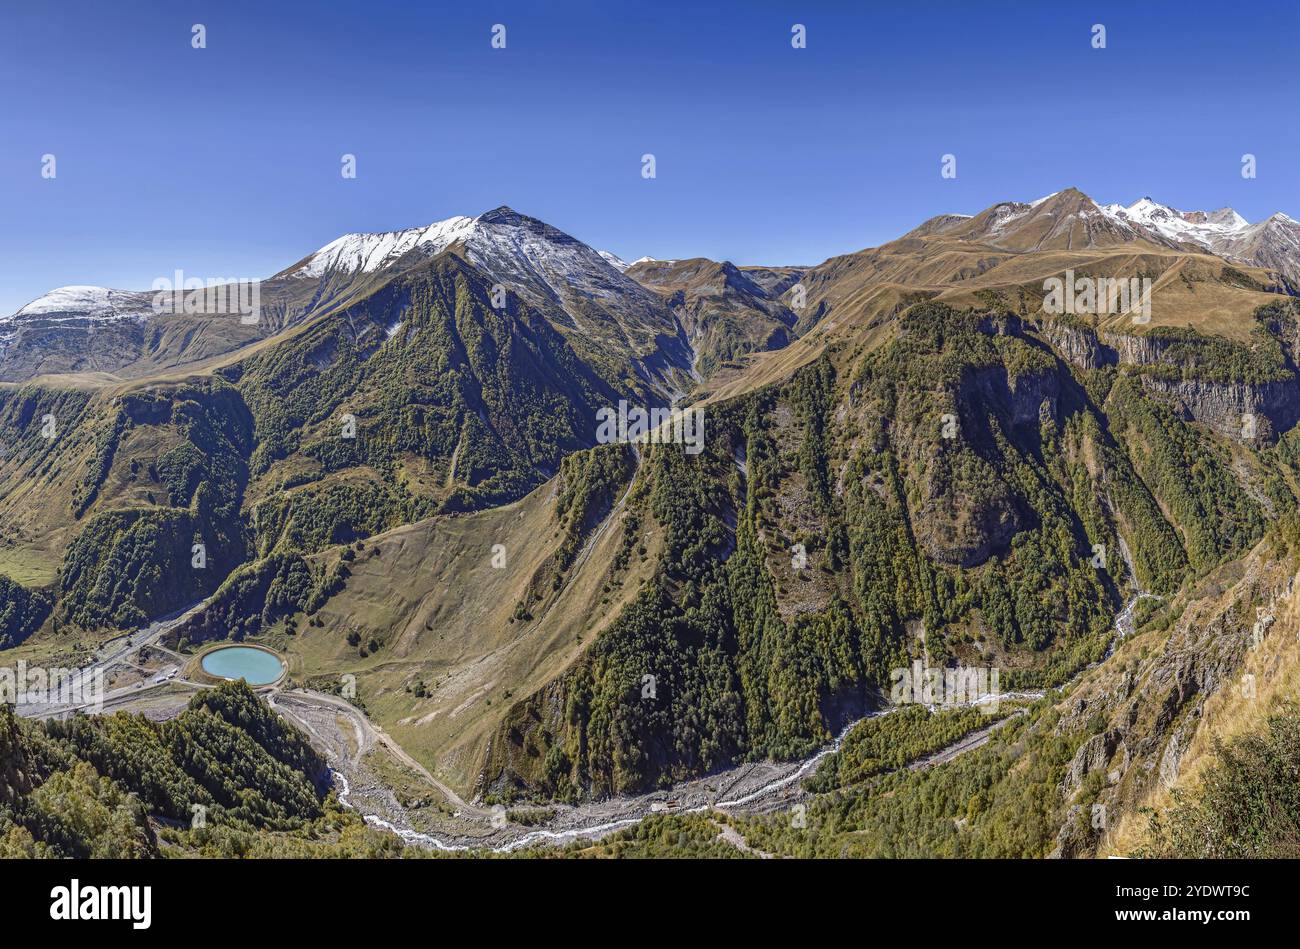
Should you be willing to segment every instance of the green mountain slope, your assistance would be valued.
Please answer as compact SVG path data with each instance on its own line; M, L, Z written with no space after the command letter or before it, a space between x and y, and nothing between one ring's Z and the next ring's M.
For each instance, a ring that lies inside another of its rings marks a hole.
M71 655L207 597L208 605L171 632L166 645L185 651L209 639L260 639L288 657L291 681L328 692L353 675L363 710L456 792L492 801L577 801L660 788L748 761L808 757L863 714L888 706L900 670L966 668L993 672L1001 691L1039 693L1069 684L1071 697L1025 698L985 744L953 765L903 774L900 767L981 729L969 709L899 713L877 729L909 751L901 760L871 728L857 733L812 781L825 838L813 845L759 819L747 827L771 852L882 855L1080 855L1128 845L1135 832L1092 834L1085 815L1099 802L1127 821L1161 793L1142 777L1194 746L1202 704L1244 660L1237 640L1197 638L1193 614L1231 626L1283 572L1260 545L1300 498L1300 328L1295 304L1243 271L1171 248L1119 245L1026 252L981 246L943 230L803 269L748 270L701 260L636 264L638 324L610 299L553 301L518 259L529 292L504 294L463 245L343 289L329 310L191 373L100 385L70 378L0 387L0 644L9 656ZM22 737L11 722L10 801L36 800L40 767L89 797L112 852L155 853L158 845L121 789L146 795L156 817L197 793L180 774L118 774L113 761L190 739L114 719ZM1047 316L1024 290L1077 255L1157 270L1165 303L1204 302L1145 328L1113 318ZM620 402L662 406L689 341L709 382L699 390L707 437L699 455L678 444L597 445L597 411ZM211 799L255 831L294 832L327 816L295 776L266 761L235 780L275 789L276 806ZM100 831L46 834L37 812L10 817L20 848L83 853ZM311 783L316 764L281 747L270 756ZM208 732L192 709L176 721L222 747L243 739ZM811 311L791 310L792 280L807 281ZM1222 300L1251 317L1219 333ZM77 747L54 768L43 740ZM1156 684L1134 699L1124 675ZM1204 815L1175 811L1175 820L1201 827ZM656 344L672 320L683 333Z
M657 576L563 679L512 708L494 742L482 787L495 793L598 794L639 790L702 773L748 756L798 757L825 742L848 718L879 702L892 670L912 663L999 668L1003 689L1057 686L1104 655L1118 608L1134 587L1123 552L1129 551L1138 586L1168 595L1188 578L1247 551L1262 535L1266 516L1294 506L1285 446L1225 444L1144 386L1141 365L1077 370L1061 359L1041 330L1014 317L923 305L902 316L895 341L839 366L832 355L800 371L789 383L713 408L709 451L693 460L670 446L652 449L640 474L639 508L667 531ZM808 553L804 569L791 565L794 543ZM642 692L645 675L655 676L655 696Z

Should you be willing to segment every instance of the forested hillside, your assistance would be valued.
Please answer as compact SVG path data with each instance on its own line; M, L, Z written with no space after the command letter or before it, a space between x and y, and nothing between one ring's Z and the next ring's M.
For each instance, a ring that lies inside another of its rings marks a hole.
M579 359L560 331L515 297L496 309L482 276L451 254L378 290L331 320L319 321L204 378L96 394L34 387L0 390L0 437L7 448L2 470L10 489L0 500L9 529L0 546L0 560L34 572L30 585L0 576L0 644L15 645L49 621L55 631L131 629L211 594L235 568L260 558L316 552L435 514L470 510L517 499L556 473L567 454L595 444L596 409L624 398L647 402L645 385L615 359Z
M204 601L160 639L183 663L201 642L255 639L290 659L290 685L346 697L459 795L540 808L652 791L748 762L807 758L865 715L890 709L901 670L977 670L1012 703L993 717L965 707L868 718L809 780L815 841L757 819L747 830L774 852L891 855L1079 855L1110 845L1084 818L1096 802L1133 816L1162 792L1125 763L1109 785L1098 776L1106 765L1141 760L1148 775L1187 750L1204 697L1243 661L1240 641L1196 636L1197 609L1225 629L1276 589L1281 562L1260 552L1269 525L1294 513L1300 493L1300 330L1296 306L1251 272L1146 246L1127 265L1157 268L1167 308L1198 293L1254 315L1229 330L1191 317L1146 327L1113 319L1043 313L1026 289L1065 252L1026 253L1004 284L990 280L1019 250L984 258L943 230L805 268L740 268L704 260L641 262L638 287L573 240L518 215L492 212L486 225L548 238L546 267L508 241L409 257L342 290L330 310L195 369L145 380L40 380L0 390L0 648L84 660L102 642ZM35 727L9 720L9 840L24 852L157 854L161 843L145 819L185 821L182 804L202 803L238 834L204 846L240 850L266 833L301 835L337 820L321 796L319 758L255 713L221 690L164 724L120 716ZM598 444L598 412L621 404L698 411L704 420L702 452L660 437L635 446ZM1183 808L1151 846L1176 850L1207 817ZM95 800L91 825L62 828L54 794ZM903 770L978 732L981 747L940 769ZM1066 686L1093 694L1090 707L1062 705L1050 690ZM346 283L343 255L319 278L326 289ZM224 775L212 747L253 769ZM958 832L924 823L935 803ZM1156 684L1126 706L1135 675ZM522 282L500 283L484 261Z
M1246 551L1262 536L1266 519L1294 507L1288 441L1224 442L1142 383L1147 366L1106 364L1093 369L1070 366L1034 326L1012 315L922 305L902 316L895 341L847 362L831 352L785 383L711 408L709 451L693 459L670 447L650 449L631 498L638 517L662 525L667 537L655 578L561 681L513 707L493 744L482 788L492 793L571 797L643 790L749 758L802 756L824 743L849 719L885 700L891 670L912 663L999 668L1004 690L1058 686L1106 653L1117 610L1136 588L1168 595L1190 578ZM1181 336L1188 371L1217 372L1215 358L1239 358L1233 344L1204 345L1191 333ZM1272 336L1272 373L1294 372ZM1161 364L1178 369L1178 352L1164 349ZM646 675L655 676L654 696L645 695Z
M366 835L326 797L326 766L298 733L278 719L244 683L231 683L196 695L182 715L160 724L132 714L32 723L17 719L7 706L0 709L0 857L62 857L139 858L191 850L233 857L249 845L273 856L281 834L284 853L312 852L311 840L334 837L351 825L350 841L359 845ZM383 853L383 840L365 843Z

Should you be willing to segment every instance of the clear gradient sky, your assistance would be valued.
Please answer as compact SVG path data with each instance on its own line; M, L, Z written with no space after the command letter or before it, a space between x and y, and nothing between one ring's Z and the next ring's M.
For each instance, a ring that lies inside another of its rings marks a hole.
M61 284L95 284L139 290L178 268L198 277L259 277L276 272L344 232L398 229L508 204L625 258L704 256L744 263L808 263L889 240L936 212L973 213L1001 199L1029 199L1072 185L1101 201L1129 203L1145 194L1181 208L1233 206L1253 222L1279 209L1300 218L1299 13L1292 3L838 2L407 2L41 2L0 7L0 315ZM944 152L958 156L956 181L938 174ZM1239 175L1244 152L1258 155L1258 179ZM489 47L493 23L507 25L507 49ZM808 49L791 49L793 23L807 25ZM207 49L190 48L193 23L207 25ZM642 180L640 156L656 154L657 179ZM358 178L340 177L342 154L357 155ZM1093 23L1107 25L1107 49L1090 47ZM41 155L57 157L57 179L41 179Z

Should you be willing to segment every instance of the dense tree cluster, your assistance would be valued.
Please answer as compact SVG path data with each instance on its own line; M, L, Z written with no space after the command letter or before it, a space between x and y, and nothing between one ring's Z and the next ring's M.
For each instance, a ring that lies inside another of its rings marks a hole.
M45 590L28 589L0 574L0 649L5 649L19 644L39 628L51 611L53 599Z
M787 811L737 822L750 846L783 856L875 858L1032 858L1049 854L1059 828L1059 788L1071 758L1084 736L1055 732L1055 713L1041 707L996 730L986 745L964 754L941 767L894 771L871 778L850 790L833 792L808 803L803 826L796 826Z
M889 714L868 718L853 728L836 750L825 758L814 775L805 782L805 787L819 794L856 784L876 775L901 768L911 762L950 746L971 732L989 727L1007 712L1000 709L994 714L972 707L932 711L922 705L909 705Z
M326 817L326 767L302 736L279 720L245 683L235 681L196 695L182 714L161 724L127 713L38 723L19 720L8 706L0 711L0 856L127 857L159 856L159 842L150 818L190 827L197 807L214 828L244 832L303 832L318 827Z
M313 569L311 564L299 554L275 553L268 557L242 565L232 572L213 595L207 607L169 633L172 643L179 644L182 640L192 643L228 638L239 641L256 634L279 620L301 612L313 613L335 587L334 574L322 568Z

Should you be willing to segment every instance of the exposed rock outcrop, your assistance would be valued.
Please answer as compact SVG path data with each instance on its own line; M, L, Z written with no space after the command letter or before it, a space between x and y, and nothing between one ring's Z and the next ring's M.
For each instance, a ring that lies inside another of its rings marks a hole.
M1066 362L1078 368L1090 370L1098 369L1117 360L1115 351L1102 344L1095 330L1091 327L1070 323L1063 320L1052 320L1046 324L1045 333L1052 346Z
M1056 418L1060 388L1060 378L1054 373L1028 373L1018 376L1009 376L1002 366L971 373L969 385L964 386L959 398L968 405L976 398L999 411L1014 426L1029 424L1036 425L1046 417Z
M1185 420L1203 423L1225 437L1244 441L1271 442L1275 433L1290 430L1300 419L1300 381L1292 380L1254 384L1209 382L1195 379L1171 380L1159 376L1143 375L1142 380L1144 387L1171 400Z
M1300 376L1262 382L1220 382L1178 374L1141 373L1143 387L1173 405L1183 419L1204 424L1226 438L1255 443L1268 443L1300 422ZM1096 370L1108 365L1180 367L1170 353L1177 340L1156 335L1101 333L1086 325L1063 320L1051 320L1044 327L1045 336L1063 360L1079 369Z
M1090 674L1064 705L1058 730L1067 733L1087 729L1099 714L1105 720L1104 728L1080 745L1061 785L1066 812L1053 857L1088 856L1123 815L1137 812L1157 790L1171 786L1181 773L1183 760L1201 724L1206 700L1225 691L1243 688L1241 671L1249 649L1272 630L1273 605L1290 594L1293 581L1284 565L1268 559L1261 545L1240 565L1229 565L1207 579L1197 598L1189 600L1176 624L1166 633L1154 632L1141 635ZM1089 775L1104 771L1106 780L1094 799L1079 797Z

